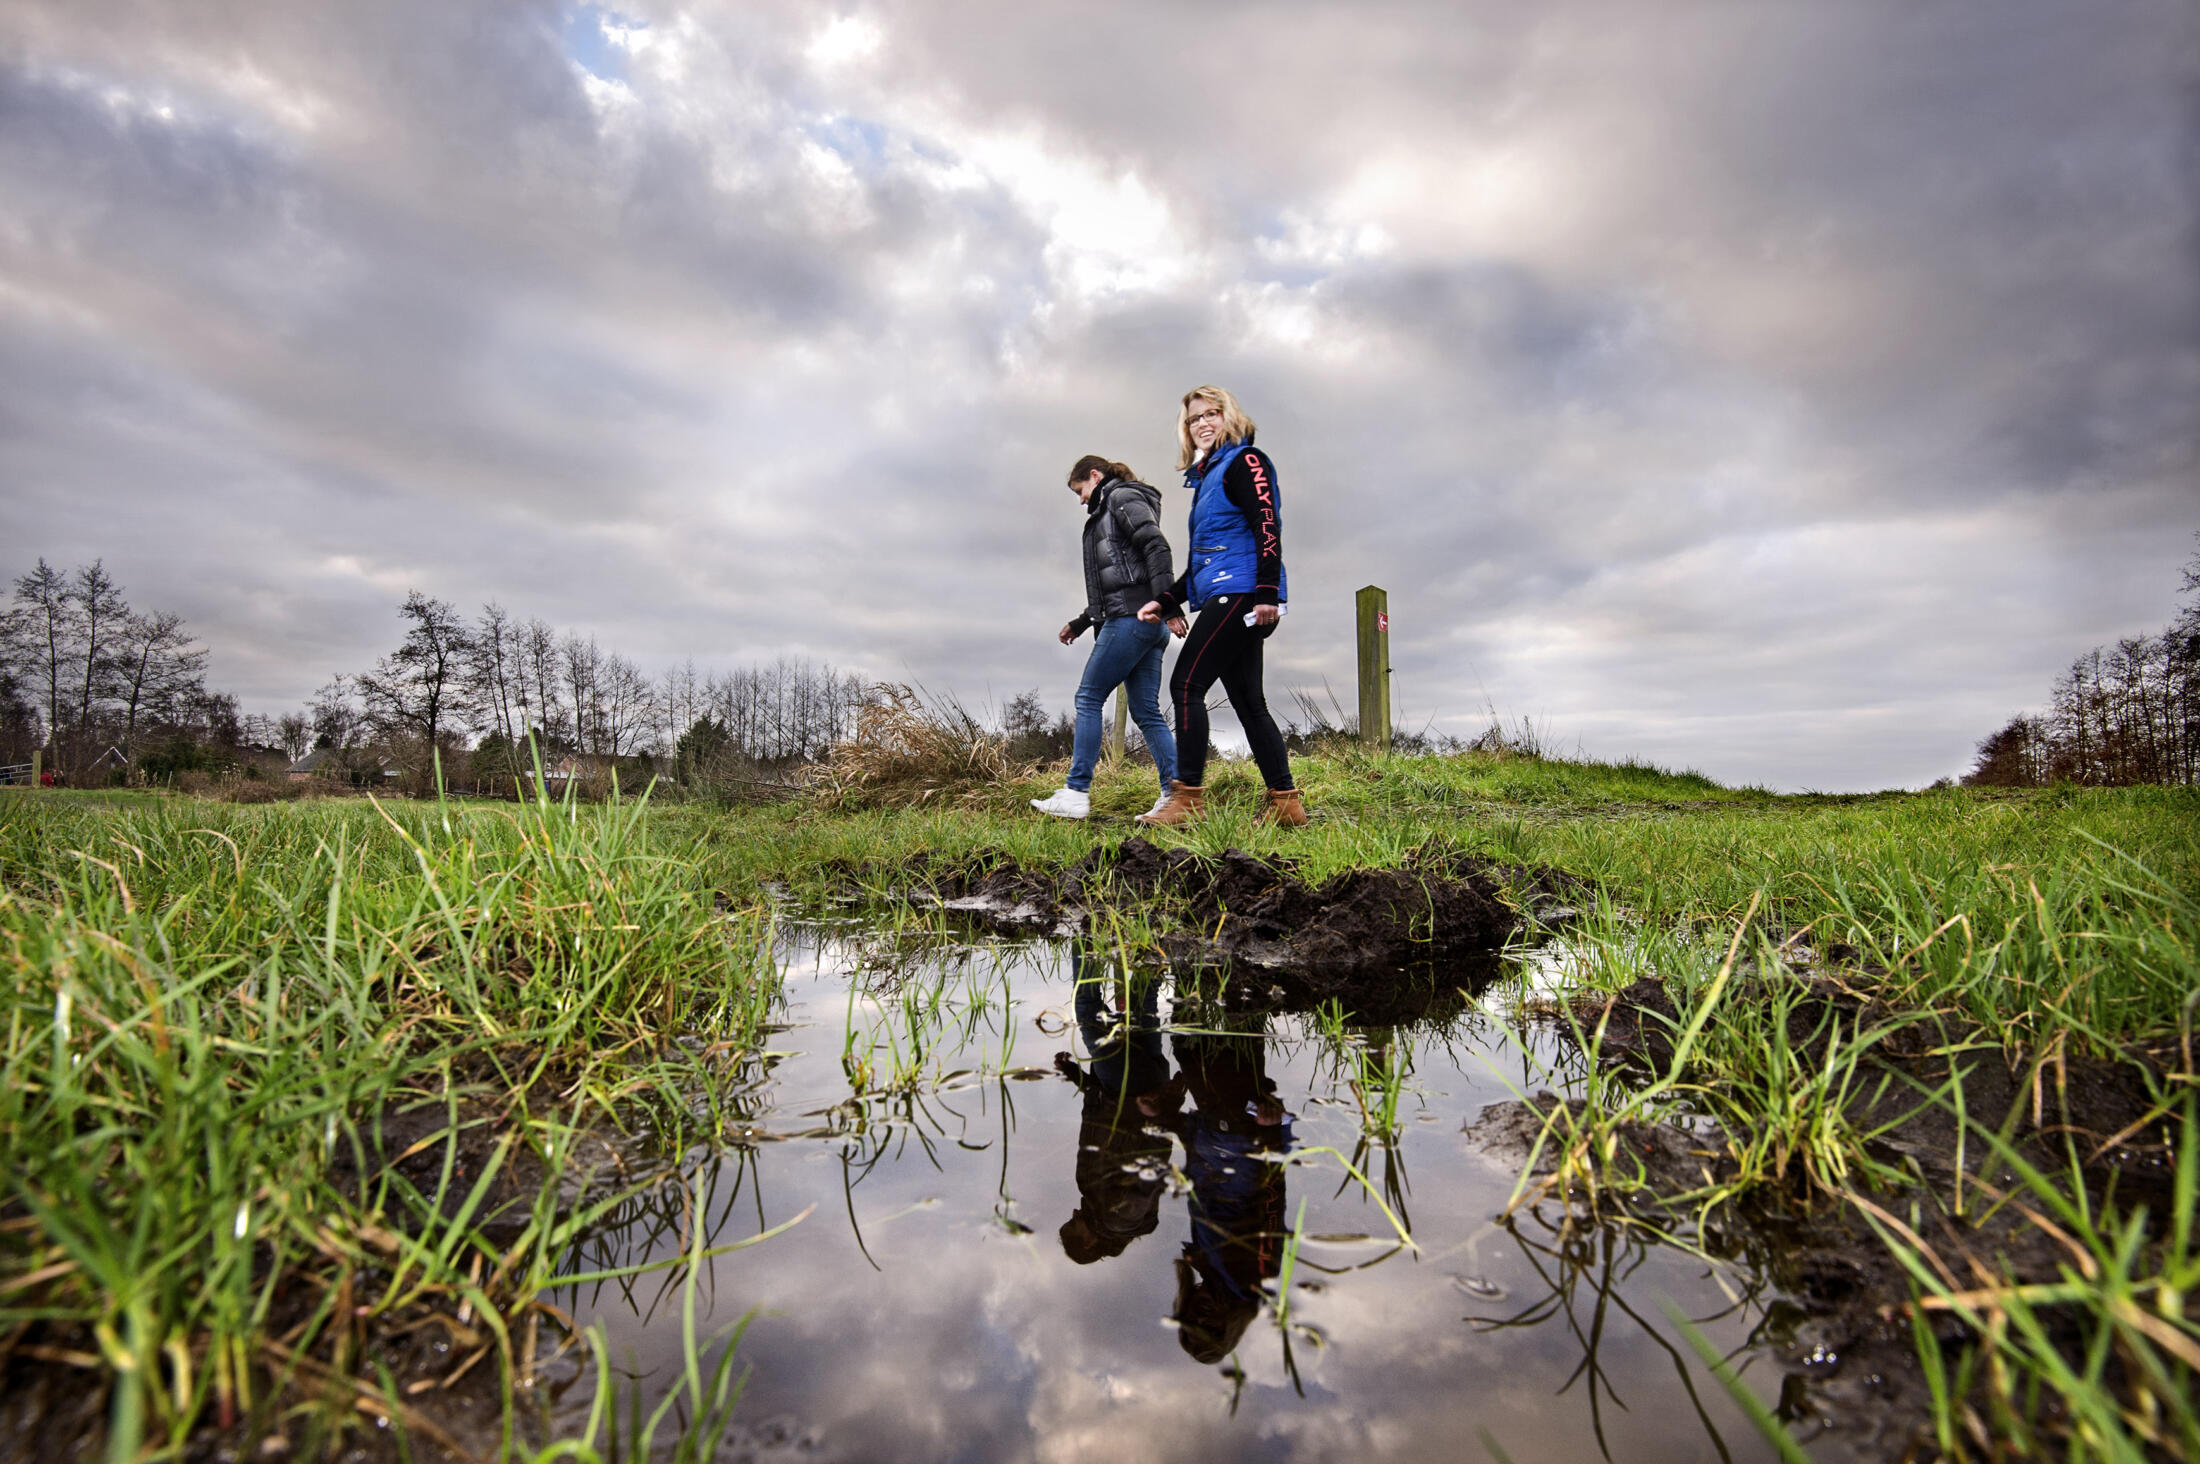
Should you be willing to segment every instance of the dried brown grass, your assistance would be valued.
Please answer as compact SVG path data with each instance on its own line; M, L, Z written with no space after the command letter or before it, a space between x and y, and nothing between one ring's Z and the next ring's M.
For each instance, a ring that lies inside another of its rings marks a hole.
M186 770L176 775L169 785L174 791L188 796L248 805L294 801L309 795L308 785L302 781L244 776L235 771L210 772L198 770Z
M833 745L822 763L810 772L805 783L820 803L835 808L910 806L931 803L983 804L1000 798L1024 771L1008 756L1003 736L986 728L954 698L928 699L921 690L904 684L881 683L871 688L868 703L859 711L854 736Z

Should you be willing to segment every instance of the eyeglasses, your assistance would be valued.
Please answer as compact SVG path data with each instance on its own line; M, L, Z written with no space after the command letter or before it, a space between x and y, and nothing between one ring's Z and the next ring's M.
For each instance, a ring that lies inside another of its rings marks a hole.
M1217 406L1193 414L1187 418L1187 427L1210 421L1220 422L1224 416L1223 410Z

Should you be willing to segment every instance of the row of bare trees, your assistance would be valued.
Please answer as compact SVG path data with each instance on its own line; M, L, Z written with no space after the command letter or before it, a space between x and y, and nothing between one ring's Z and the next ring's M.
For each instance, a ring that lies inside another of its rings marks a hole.
M67 574L43 560L15 581L12 600L0 617L0 763L17 764L42 749L57 772L79 775L103 759L137 760L149 745L180 739L233 745L246 736L234 698L207 690L205 675L207 653L174 612L134 610L119 585L98 559Z
M872 699L873 691L859 677L836 673L830 665L783 657L771 664L699 673L691 660L664 677L659 694L660 732L666 747L676 747L692 728L706 719L713 723L726 746L756 764L769 765L820 759L834 743L850 735L857 714Z
M2015 717L1979 744L1976 764L1963 781L1985 786L2039 786L2060 782L2090 785L2193 784L2200 781L2200 554L2184 572L2185 603L2176 620L2159 634L2130 637L2080 655L2054 684L2046 711Z
M536 755L553 762L570 756L600 765L669 758L682 782L706 782L733 772L814 759L847 733L868 692L860 679L802 659L724 671L699 671L691 661L658 679L593 637L560 630L539 618L520 619L492 602L470 621L449 602L414 592L403 603L404 639L370 670L336 677L317 694L308 712L282 720L284 738L334 752L342 765L393 758L418 764L431 747L453 766L466 754L476 782L502 782L526 776Z

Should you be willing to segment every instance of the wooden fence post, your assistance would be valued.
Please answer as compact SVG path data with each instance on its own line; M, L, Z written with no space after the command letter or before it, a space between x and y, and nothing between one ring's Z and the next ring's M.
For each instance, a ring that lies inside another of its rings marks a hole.
M1357 591L1358 707L1360 737L1365 744L1386 752L1391 746L1391 720L1389 676L1387 594L1382 588L1370 584Z
M29 786L36 789L42 786L42 762L43 758L42 749L35 749L32 756Z
M1115 694L1112 727L1106 746L1106 753L1111 760L1119 761L1126 755L1128 718L1127 684L1118 688Z

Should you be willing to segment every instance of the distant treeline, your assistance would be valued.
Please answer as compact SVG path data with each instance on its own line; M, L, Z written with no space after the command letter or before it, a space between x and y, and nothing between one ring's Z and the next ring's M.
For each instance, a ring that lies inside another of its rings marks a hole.
M240 744L254 731L240 715L235 698L207 690L205 675L207 651L198 646L179 615L163 611L137 612L99 560L66 574L41 560L15 582L12 602L0 616L0 766L22 764L42 750L49 766L64 774L81 773L96 765L159 764L208 743Z
M2200 554L2184 572L2185 602L2177 618L2159 634L2120 639L2114 647L2096 647L2076 659L2053 687L2044 713L2018 715L1983 741L1965 784L1992 786L2184 784L2200 783Z
M532 777L536 762L581 778L603 776L614 769L673 778L690 786L711 785L816 758L849 732L868 692L862 679L804 659L721 671L699 671L691 661L655 679L618 651L537 618L519 619L492 602L469 621L451 603L414 592L400 608L406 630L401 643L368 671L334 677L295 718L281 718L287 743L319 751L355 773L396 760L416 772L434 748L448 780L509 786Z
M870 693L862 679L801 658L722 671L700 671L690 662L654 680L624 655L538 619L519 620L492 602L470 621L447 602L414 593L402 605L403 640L369 670L333 676L303 709L279 716L240 714L236 697L207 687L207 653L176 613L134 611L100 561L66 574L41 561L15 582L13 600L0 615L0 767L20 767L36 753L65 781L83 784L231 775L274 781L303 761L325 780L424 789L441 772L447 787L514 787L539 759L560 780L603 781L615 770L704 784L766 773L818 757L850 731Z

